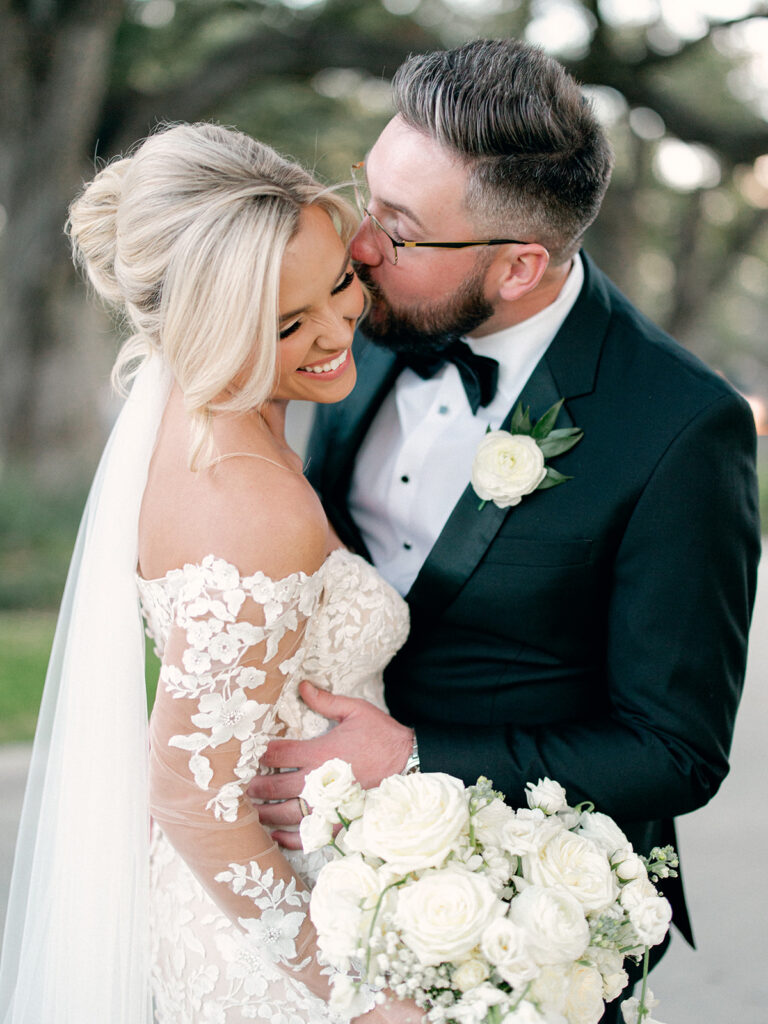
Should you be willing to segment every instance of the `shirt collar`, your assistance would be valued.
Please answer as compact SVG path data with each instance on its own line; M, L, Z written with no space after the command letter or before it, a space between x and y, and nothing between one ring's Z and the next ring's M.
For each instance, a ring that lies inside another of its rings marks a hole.
M574 258L566 280L558 295L553 302L526 320L497 332L480 338L463 338L475 353L496 359L499 363L498 393L511 403L518 396L522 386L553 340L579 296L584 280L584 268L581 256L577 254Z

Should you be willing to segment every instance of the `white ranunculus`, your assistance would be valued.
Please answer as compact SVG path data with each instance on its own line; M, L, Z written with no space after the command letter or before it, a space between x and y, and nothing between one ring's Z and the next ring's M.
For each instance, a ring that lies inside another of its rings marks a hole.
M639 877L621 887L619 895L619 900L623 908L628 912L645 900L657 896L656 890L647 877Z
M333 829L332 822L321 813L315 812L302 818L299 827L299 831L304 853L315 852L330 843Z
M577 899L586 913L599 912L608 908L618 897L618 886L605 853L588 840L569 831L562 831L553 837L542 849L524 859L523 864L524 876L536 885L564 889Z
M603 980L599 971L592 967L579 964L574 964L569 973L569 984L567 992L565 1008L568 1021L572 1024L597 1024L604 1012L603 991Z
M526 797L529 808L534 809L539 808L547 814L553 814L568 809L566 791L562 785L548 778L540 779L536 784L528 782L526 788Z
M505 905L496 897L490 884L483 875L472 873L458 866L427 873L415 882L398 890L394 918L394 922L408 947L412 949L423 966L435 965L465 957L480 941L481 937L491 920L504 913Z
M346 847L385 861L392 870L404 874L430 867L440 867L448 855L458 847L460 839L468 830L469 814L465 789L460 780L442 772L387 777L376 789L368 791L362 817L355 822L345 838Z
M452 985L462 992L466 992L478 986L489 978L489 972L487 966L481 961L475 958L472 958L461 963L451 976Z
M630 921L641 943L647 946L654 946L662 942L668 930L672 915L671 905L667 899L658 895L644 899L629 911Z
M587 947L589 939L589 929L582 906L574 896L564 891L532 885L517 896L510 903L509 916L512 921L527 931L529 952L539 965L548 965L570 962L580 957Z
M577 832L592 841L605 850L611 860L615 860L614 854L629 854L632 848L627 837L611 817L600 812L588 812L584 811L581 815Z
M359 854L352 855L330 862L321 869L310 899L310 917L317 930L319 946L327 959L341 970L346 970L349 958L354 956L359 946L366 940L373 913L381 893L381 883L375 870L365 863Z
M505 430L489 431L478 446L472 467L471 482L476 493L482 500L491 501L501 508L517 505L523 497L535 490L546 476L545 460L541 450L533 438L525 435L514 435Z
M526 931L505 916L496 919L484 930L481 940L481 951L488 961L497 968L504 981L515 987L533 979L538 972L538 966L528 950Z
M547 816L540 810L519 809L502 827L502 846L510 854L523 857L529 854L535 854L556 835L565 830L562 822L555 816Z
M356 781L349 764L337 757L326 762L318 768L307 774L301 796L310 806L326 816L335 818L335 812L344 804L358 797L361 788Z

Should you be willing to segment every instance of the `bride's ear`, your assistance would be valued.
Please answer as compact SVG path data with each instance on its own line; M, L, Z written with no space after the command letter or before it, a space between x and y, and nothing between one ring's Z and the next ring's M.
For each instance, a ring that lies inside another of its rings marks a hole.
M549 265L549 253L545 247L537 243L523 244L511 244L505 248L491 267L491 284L499 299L506 302L516 301L537 287Z

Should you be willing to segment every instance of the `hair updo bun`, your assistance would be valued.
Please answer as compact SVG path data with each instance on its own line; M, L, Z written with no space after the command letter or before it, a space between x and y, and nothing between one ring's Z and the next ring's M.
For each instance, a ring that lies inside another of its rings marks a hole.
M266 402L274 390L277 360L280 274L284 250L298 230L302 209L312 206L325 210L347 243L357 223L349 205L295 164L284 159L271 148L235 130L211 124L180 124L162 127L142 142L129 158L117 160L100 171L72 204L68 226L75 257L102 298L121 309L133 333L120 351L112 378L122 390L145 357L159 355L166 363L183 394L191 425L190 466L199 469L212 459L211 414L246 412Z
M72 241L74 260L83 269L98 295L111 304L123 305L124 297L115 270L117 247L117 228L118 210L123 194L125 178L131 163L131 159L120 159L106 166L83 190L70 206L67 231Z

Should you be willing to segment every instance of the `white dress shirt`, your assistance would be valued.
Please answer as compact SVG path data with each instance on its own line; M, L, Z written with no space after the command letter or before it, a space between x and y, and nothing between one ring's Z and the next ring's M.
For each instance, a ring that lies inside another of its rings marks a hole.
M469 481L475 451L488 427L498 429L574 304L581 290L584 274L581 258L576 256L562 290L552 304L521 323L482 338L463 338L476 353L499 361L498 388L493 401L473 415L457 368L448 362L428 381L407 368L400 374L376 416L359 451L351 483L349 508L380 574L405 596Z

